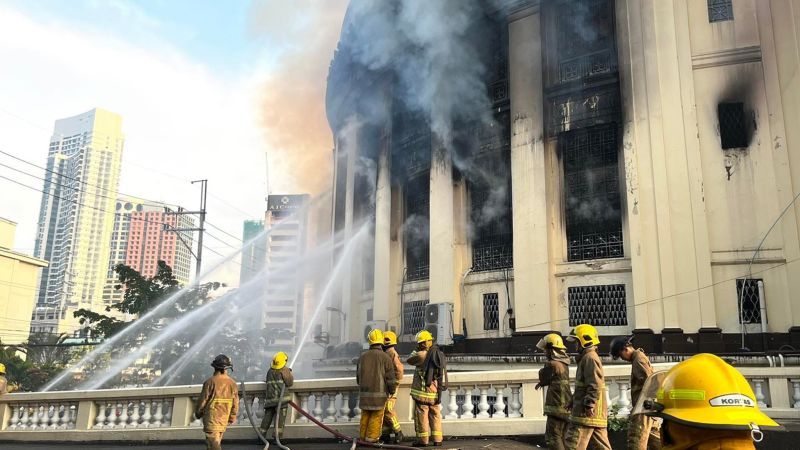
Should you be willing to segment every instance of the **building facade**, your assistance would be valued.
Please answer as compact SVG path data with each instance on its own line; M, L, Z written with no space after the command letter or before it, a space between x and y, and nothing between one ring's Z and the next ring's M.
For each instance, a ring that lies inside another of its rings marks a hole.
M14 242L16 223L0 217L0 340L5 345L18 345L27 341L31 323L31 313L36 302L38 288L37 283L40 270L47 266L47 262L12 250Z
M789 0L592 0L584 1L517 1L499 9L470 2L451 2L428 46L413 14L402 2L382 11L351 1L329 77L326 110L335 137L333 233L347 240L359 222L370 223L372 240L356 263L337 306L347 310L349 340L360 341L365 323L395 328L404 341L428 324L426 304L451 303L449 338L463 352L532 351L537 336L553 331L565 334L578 323L593 323L604 336L632 334L651 351L669 353L757 351L800 345L800 299L795 294L800 277L800 205L792 203L800 178L800 130L790 125L800 121L799 4ZM417 78L386 61L399 61L423 74ZM425 60L429 47L442 41L444 50ZM412 42L373 33L386 28ZM470 65L456 66L458 54L471 56ZM387 52L371 56L366 40Z
M114 268L120 264L124 264L136 270L144 276L151 277L156 274L158 261L164 261L172 270L175 277L183 285L189 284L192 265L191 247L193 242L193 232L169 231L177 228L184 229L196 227L194 219L191 215L173 213L182 211L179 207L129 196L119 196L115 205L114 220L106 282L103 293L103 304L107 306L119 302L123 299L124 291L116 288L119 283Z
M79 327L72 315L73 310L87 308L99 311L103 308L103 293L108 265L116 199L124 140L120 115L101 109L94 109L85 113L56 121L50 144L35 249L35 255L51 263L42 271L36 308L46 308L56 318L48 323L49 331L72 333Z
M266 261L266 251L265 240L263 236L264 228L264 220L246 220L243 224L243 236L242 240L245 245L242 251L242 260L240 272L240 285L245 284L259 274L264 269Z

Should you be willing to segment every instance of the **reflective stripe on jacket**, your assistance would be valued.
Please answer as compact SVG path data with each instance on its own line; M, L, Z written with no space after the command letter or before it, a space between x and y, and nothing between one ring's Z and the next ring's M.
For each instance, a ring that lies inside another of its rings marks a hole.
M375 345L361 355L358 362L356 380L359 387L359 407L363 410L383 410L387 399L390 395L395 393L397 386L395 379L395 370L390 357L382 349L380 345Z
M275 408L281 395L281 391L284 390L284 394L281 400L282 405L287 405L292 398L291 394L288 389L292 386L294 381L292 372L287 366L280 369L269 369L265 379L266 387L264 408ZM283 389L285 384L285 389Z
M569 370L568 366L565 362L549 360L539 372L539 385L548 387L544 408L544 415L553 416L566 420L570 414L569 410L572 403L572 394L570 390L569 379Z
M438 383L435 379L430 386L426 386L425 379L424 363L427 355L427 351L421 350L412 353L406 362L415 367L414 375L411 390L411 397L419 403L433 405L438 402Z
M606 428L607 424L606 388L604 382L604 373L602 363L595 347L590 347L582 350L577 362L576 383L571 413L569 420L574 423L585 426ZM594 414L590 417L585 416L588 408L594 408Z
M196 414L203 417L204 432L224 432L230 422L234 421L238 414L239 404L238 388L236 382L226 374L221 373L217 373L205 381L197 405Z

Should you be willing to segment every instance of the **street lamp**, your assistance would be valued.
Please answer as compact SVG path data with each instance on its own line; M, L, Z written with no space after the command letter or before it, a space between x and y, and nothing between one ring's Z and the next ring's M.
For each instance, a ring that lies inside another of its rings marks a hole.
M326 311L337 313L342 316L342 323L341 327L339 331L339 344L343 343L344 339L344 332L346 324L346 318L347 316L345 312L338 308L328 306L330 307L326 307Z

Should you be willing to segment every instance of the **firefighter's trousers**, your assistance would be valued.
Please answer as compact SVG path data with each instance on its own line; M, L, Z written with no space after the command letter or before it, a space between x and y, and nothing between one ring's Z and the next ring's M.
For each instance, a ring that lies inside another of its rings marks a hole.
M368 442L377 442L379 439L381 434L384 417L384 409L378 410L362 410L361 414L359 438Z
M545 435L545 441L548 449L553 450L565 450L565 443L564 445L565 436L568 425L568 420L553 416L547 416Z
M422 444L426 444L431 441L435 442L443 442L441 409L441 405L431 405L420 403L415 400L414 422L417 440Z
M206 450L222 450L221 444L224 432L214 431L205 431L206 441Z
M265 408L264 415L260 427L263 435L266 437L269 430L274 424L277 407L272 407L270 408ZM278 421L278 428L274 433L279 437L281 436L284 429L285 421L287 414L288 407L285 403L281 405L280 415Z
M597 427L585 426L573 423L569 423L567 429L565 439L565 450L585 450L589 448L597 450L612 450L608 437L607 427Z
M397 415L395 411L395 405L397 400L397 396L392 396L387 399L385 408L384 417L384 427L387 431L387 435L390 432L398 433L401 429L401 428Z
M630 450L661 450L660 430L653 418L643 414L636 414L629 417L629 426L627 434L627 448Z

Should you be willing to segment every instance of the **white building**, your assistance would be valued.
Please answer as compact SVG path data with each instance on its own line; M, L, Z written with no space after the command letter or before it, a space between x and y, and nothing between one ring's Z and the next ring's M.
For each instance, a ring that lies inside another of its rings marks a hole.
M551 331L566 333L577 323L595 323L604 337L633 333L650 352L738 351L744 345L752 351L800 343L800 269L800 204L795 204L778 220L800 186L800 48L797 2L786 0L589 0L580 2L527 0L496 10L487 2L450 2L454 9L436 17L436 9L426 9L426 20L413 20L403 3L351 2L329 78L326 111L335 136L334 232L350 235L353 223L365 220L374 223L374 244L355 265L339 306L347 312L349 340L360 341L366 323L397 329L404 341L426 325L425 304L452 303L452 331L439 339L466 336L454 349L466 352L531 352L538 336ZM428 23L438 19L437 32L410 34L404 42L405 28ZM453 18L469 18L470 23L459 30ZM464 80L470 73L482 77L477 85ZM335 334L338 317L327 326ZM472 65L456 65L470 56Z
M116 196L118 186L124 138L121 129L122 117L116 114L102 109L94 109L86 113L56 121L50 144L35 249L35 256L50 262L50 266L42 270L36 308L46 312L51 319L41 322L33 321L32 327L46 331L72 333L79 327L72 315L73 311L84 308L102 311L104 306L102 299L108 265Z

